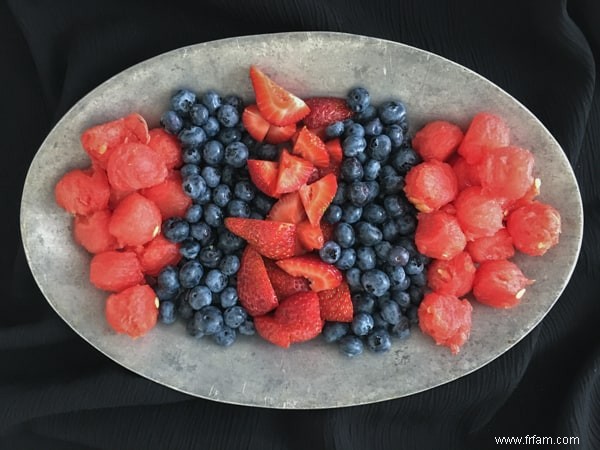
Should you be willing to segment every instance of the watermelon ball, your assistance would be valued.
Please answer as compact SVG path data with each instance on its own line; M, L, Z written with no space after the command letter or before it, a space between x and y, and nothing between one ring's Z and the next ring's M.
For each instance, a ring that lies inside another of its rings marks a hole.
M511 308L519 304L521 299L525 293L527 286L533 283L533 280L526 278L518 266L513 262L506 260L499 260L495 261L486 261L480 264L477 269L473 283L473 294L476 300L491 307L500 308Z
M123 333L135 338L145 335L149 331L154 327L158 319L158 300L153 290L147 285L136 285L114 294L110 295L106 301L105 314L107 321L114 330L118 333Z
M451 259L463 251L466 245L466 238L456 217L443 211L436 211L429 213L420 213L418 217L418 222L415 233L415 243L419 251L423 254L432 258L447 260Z
M456 217L468 241L473 240L481 237L492 236L503 227L504 212L498 198L492 196L484 192L480 186L474 186L465 189L459 193L454 204L456 211Z
M541 256L558 244L561 231L561 217L559 212L553 207L545 203L535 201L520 207L510 213L507 220L507 228L508 232L512 238L515 248L524 253L533 256Z
M110 188L106 174L101 168L93 168L85 170L77 169L70 171L63 176L55 186L55 199L57 204L71 214L88 215L108 208L110 193Z
M461 252L450 260L434 260L429 267L427 273L428 286L434 291L441 294L447 294L459 297L466 295L471 291L473 282L475 276L476 268L468 252Z
M413 167L406 175L404 191L407 197L415 206L420 212L430 212L436 210L454 200L458 192L458 182L454 172L449 164L435 160L431 160L419 164Z
M456 125L448 121L433 121L428 123L416 133L412 140L413 148L417 151L424 161L435 159L442 162L447 160L449 156L453 154L461 142L463 137L463 131Z
M481 159L486 149L508 146L510 143L510 129L503 119L496 115L490 113L482 112L475 115L472 120L458 149L458 154L462 156L470 164L477 164Z
M159 154L160 154L166 165L167 169L175 169L181 167L182 163L182 154L181 145L175 136L170 134L161 128L156 128L149 131L150 140L147 145L151 148Z
M156 276L164 267L177 264L181 259L180 244L171 242L165 238L162 234L158 234L154 239L144 245L138 253L138 258L144 272L152 276Z
M479 174L480 183L485 192L509 201L518 199L524 196L534 181L532 173L534 164L534 158L531 152L525 149L513 146L499 148L489 149L483 152L483 157L476 167Z
M506 228L502 228L493 235L481 237L467 243L466 250L474 261L478 263L489 260L495 260L508 259L514 256L515 250L512 238Z
M93 257L90 264L90 272L89 276L92 284L99 289L109 291L118 292L135 285L142 283L144 279L142 268L136 254L131 251L107 251L98 254Z
M107 167L107 173L109 181L112 187L122 191L129 191L146 188L160 183L166 179L168 175L168 170L163 156L147 145L136 142L128 142L116 147L108 160Z
M186 213L188 209L192 204L192 200L184 191L182 187L182 179L179 172L173 170L164 181L158 184L140 191L143 196L154 202L159 209L162 217L173 217L171 216L183 217Z
M121 246L129 246L143 245L150 241L160 233L162 220L160 211L155 203L138 193L134 192L123 199L117 206L113 212L109 225L109 232L118 239L117 240Z
M97 211L88 216L77 215L74 220L74 226L73 230L75 241L81 245L89 252L95 254L110 250L115 250L118 246L117 242L114 236L109 233L108 227L112 214L110 210L106 209Z

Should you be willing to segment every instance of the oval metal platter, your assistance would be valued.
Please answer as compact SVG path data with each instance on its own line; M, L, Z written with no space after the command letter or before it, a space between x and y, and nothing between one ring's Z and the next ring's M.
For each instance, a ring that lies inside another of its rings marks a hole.
M312 409L358 405L403 397L442 385L477 370L510 349L539 323L558 299L572 274L581 246L583 219L581 199L574 173L561 147L537 118L511 96L476 73L437 55L398 43L356 35L322 32L302 32L239 37L193 45L162 54L132 67L111 78L84 97L57 123L33 159L25 182L21 208L21 232L28 262L38 285L52 307L83 339L119 364L144 377L190 395L232 404L285 409ZM340 354L335 346L318 339L281 350L256 336L239 338L231 348L220 348L209 339L195 339L187 335L183 324L157 325L147 336L134 340L111 331L104 318L103 309L107 293L94 289L88 281L89 255L73 241L72 218L55 204L53 193L56 182L67 170L90 165L79 141L80 133L90 126L133 112L139 112L155 127L176 88L186 87L199 92L212 88L224 94L235 93L251 100L253 96L247 69L253 63L300 97L325 95L344 96L350 88L360 84L369 89L374 103L393 98L406 102L412 132L432 119L445 119L465 127L476 112L487 111L501 115L511 127L513 143L530 149L536 157L535 174L542 178L541 200L553 204L562 214L563 228L560 243L542 258L520 256L516 259L526 276L535 280L518 307L502 311L474 304L472 336L456 357L416 329L408 340L394 341L391 351L383 354L366 353L352 360Z

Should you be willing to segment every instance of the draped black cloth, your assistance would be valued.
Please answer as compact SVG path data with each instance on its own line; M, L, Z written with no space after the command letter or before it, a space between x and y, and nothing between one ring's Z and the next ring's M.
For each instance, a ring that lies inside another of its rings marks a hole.
M0 449L316 449L492 449L498 436L578 437L579 443L571 448L600 449L600 109L600 83L596 78L600 60L600 14L597 0L509 0L486 2L475 0L293 0L276 2L264 0L146 1L7 0L0 2L1 100L0 226L2 230L0 317ZM309 30L341 31L389 39L432 51L473 69L508 91L539 117L564 148L578 178L585 210L585 229L582 253L568 287L543 322L506 354L469 376L420 394L366 406L316 411L285 411L232 406L187 396L142 378L117 365L78 337L47 304L29 272L19 234L19 206L26 171L40 143L59 118L82 96L109 77L142 60L185 45L240 35Z

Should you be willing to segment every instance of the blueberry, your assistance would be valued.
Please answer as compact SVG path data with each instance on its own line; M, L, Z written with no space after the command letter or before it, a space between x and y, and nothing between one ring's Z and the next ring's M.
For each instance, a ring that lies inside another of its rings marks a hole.
M382 271L378 269L374 269L363 273L361 277L361 283L363 287L367 292L372 294L377 297L384 295L390 288L390 281L388 276Z
M221 180L221 172L218 168L211 166L206 166L202 168L201 174L205 181L207 186L211 188L214 188L218 186ZM213 194L214 196L214 191Z
M398 196L394 195L389 195L383 198L383 203L384 207L388 214L392 218L396 218L401 216L406 213L408 209L408 205Z
M363 353L364 346L362 340L356 336L348 335L341 338L339 342L339 348L341 352L345 355L349 357L354 357L359 355Z
M327 209L323 217L323 219L327 222L331 224L334 224L340 221L342 217L342 213L343 213L342 209L339 205L331 204Z
M413 256L411 257L410 257L404 268L406 273L409 275L415 275L424 271L424 265L422 259L417 256Z
M381 169L381 165L380 161L373 159L368 159L363 165L363 179L372 181L377 179L380 173Z
M202 96L201 101L203 105L207 108L210 114L214 114L221 105L222 103L222 99L218 92L214 90L207 90Z
M391 152L391 142L388 136L384 134L372 137L369 141L367 153L372 159L379 161L385 161L389 156Z
M253 184L248 180L241 180L235 184L234 189L234 193L237 198L246 202L250 202L254 197L256 193L256 190Z
M236 171L236 169L231 166L227 165L222 166L221 175L221 182L230 186L234 186L238 179Z
M334 232L334 236L337 243L343 248L347 248L352 246L355 242L355 233L353 227L349 224L345 222L339 222L336 226Z
M181 89L174 94L171 99L171 109L181 115L187 115L189 112L192 106L196 101L196 94L190 90L186 89Z
M338 341L343 337L348 334L349 330L349 326L347 323L337 322L326 322L322 330L322 334L324 339L327 343L332 343Z
M230 94L222 98L222 104L226 105L230 105L236 108L236 110L240 113L243 111L244 107L244 102L242 98L237 95L233 94Z
M170 291L175 293L179 290L180 284L178 276L178 272L176 268L172 266L165 266L159 273L157 277L157 285Z
M209 203L205 205L204 218L205 222L209 225L214 228L218 228L223 225L223 213L220 207L213 203Z
M198 260L207 268L214 269L218 267L220 263L223 256L223 252L219 248L214 245L208 245L201 250L198 256Z
M406 315L411 325L415 325L419 323L418 312L418 308L415 306L411 306L411 307L407 309Z
M359 222L355 228L357 234L357 238L359 242L366 246L372 246L382 241L383 237L382 231L376 226L367 222Z
M408 235L413 233L416 229L417 222L415 217L413 215L405 214L396 219L397 226L401 235Z
M202 103L196 103L190 108L189 115L192 123L197 126L203 126L207 121L210 115L208 109Z
M248 218L251 212L250 205L246 202L237 198L230 201L227 206L227 212L228 216L233 217Z
M225 104L219 107L216 112L217 119L223 127L229 128L233 127L238 124L239 120L239 115L238 111L234 106Z
M225 228L221 230L220 229L218 238L217 243L218 248L222 250L227 255L234 253L239 250L243 249L245 245L245 241Z
M376 181L365 181L365 182L367 189L367 202L373 202L378 197L380 192L379 183Z
M203 222L199 222L191 225L190 230L190 235L195 239L203 246L208 246L213 240L213 233L211 227L207 223Z
M369 334L373 328L374 324L372 315L364 312L357 312L354 316L351 326L352 332L357 336L365 336Z
M375 118L367 122L364 127L365 133L367 135L372 136L376 136L380 135L383 131L383 125L378 117Z
M355 181L349 185L347 193L347 199L353 204L360 207L364 206L368 203L370 191L369 186L366 182L359 181Z
M218 140L225 145L227 145L233 142L241 141L242 137L242 132L238 128L234 127L235 128L224 128L219 131L218 136Z
M370 270L375 268L376 264L376 256L373 248L369 247L361 246L356 251L357 256L356 265L361 271L365 271Z
M228 286L219 294L219 298L221 306L224 309L232 307L238 303L238 296L237 291L233 286Z
M244 323L239 326L238 330L240 334L247 335L254 335L255 333L255 329L254 322L249 317Z
M325 136L330 139L335 138L341 136L344 132L344 126L343 122L339 121L337 121L328 125L325 130Z
M215 117L211 116L209 116L206 122L202 127L207 137L211 138L217 136L220 130L220 125L218 121Z
M161 323L168 324L173 324L176 320L176 311L175 304L171 301L161 301L159 307L159 313L158 318Z
M348 203L342 209L342 216L341 220L347 223L352 224L357 223L361 219L363 212L363 208L359 206L355 206L354 204Z
M381 178L380 183L381 188L382 192L386 195L393 194L399 194L403 191L404 185L404 180L402 176L396 175L398 176L389 176Z
M182 288L189 289L199 284L204 272L203 267L198 261L194 260L190 260L182 265L179 271L179 281Z
M420 159L417 153L413 149L409 148L401 148L394 152L391 157L390 160L391 165L402 175L406 174L412 167L419 163Z
M410 300L410 294L405 290L398 288L392 288L390 292L391 292L391 298L401 307L399 308L405 309L409 307L411 303Z
M166 239L172 242L177 243L183 242L189 235L190 231L190 226L185 220L176 217L172 217L164 221L162 225L162 232Z
M393 325L390 331L393 336L400 339L407 339L410 335L410 322L407 316L401 315L399 320L397 324Z
M390 282L392 286L396 287L400 286L401 287L405 285L406 274L403 267L398 265L393 266L385 265L386 271L390 279Z
M187 147L197 147L203 145L207 139L207 135L203 128L195 126L191 126L188 128L184 128L179 132L178 137L181 142L182 146Z
M236 330L231 328L227 326L223 326L221 330L213 334L212 338L215 343L220 346L227 347L231 346L235 342L237 335Z
M174 134L178 134L181 130L183 126L183 120L175 111L169 110L162 114L160 119L160 123L165 130L169 133Z
M202 285L198 285L188 290L186 295L186 299L190 306L195 310L199 310L205 306L212 304L212 293L206 286Z
M364 110L355 114L354 116L356 120L362 123L366 123L376 118L377 114L377 109L372 105L368 105Z
M395 168L391 165L387 164L382 166L380 173L380 179L382 179L391 176L397 176L399 175Z
M164 287L160 286L156 286L154 289L156 297L161 301L173 300L177 295L179 291L173 291Z
M364 137L365 135L365 130L363 126L361 124L357 123L352 123L349 127L345 127L344 134L345 137L350 136L355 136Z
M278 159L279 154L279 150L276 145L270 144L260 144L255 151L257 159L274 161Z
M226 275L229 276L233 275L239 271L240 265L240 261L238 256L229 254L229 255L224 256L219 265L219 269Z
M357 267L350 267L345 273L346 282L352 291L356 291L362 288L360 281L361 274L361 270Z
M231 190L229 186L224 184L220 184L213 189L212 198L214 204L221 208L226 207L228 203L232 200L232 194Z
M182 152L182 159L183 163L188 164L193 164L198 165L201 161L201 154L200 150L196 147L187 147Z
M338 243L331 241L327 241L319 251L320 258L325 262L329 264L335 264L340 258L342 250Z
M387 101L382 103L378 109L379 116L382 122L387 125L400 122L405 119L406 115L406 109L405 105L401 102L397 101Z
M359 113L365 110L369 106L370 102L370 95L368 91L363 87L355 87L349 91L346 98L348 107L355 113Z
M196 223L200 221L202 217L203 213L203 209L202 205L194 204L192 204L186 211L184 218L190 224Z
M403 130L401 126L397 124L392 124L385 128L384 132L389 138L391 143L394 148L400 147L403 143L405 135Z
M364 207L362 217L367 221L373 224L382 224L387 218L387 213L384 207L374 203L369 203Z
M417 274L411 275L410 274L411 286L423 287L426 286L427 282L427 278L425 272L426 271L423 271Z
M266 215L270 210L272 206L275 202L275 199L273 199L261 192L258 192L252 202L252 206L259 212Z
M408 291L410 298L411 304L416 306L420 305L421 302L424 296L424 290L422 287L414 286L411 285L408 289Z
M211 201L212 197L212 189L207 186L205 190L204 190L195 198L193 198L194 202L195 203L201 205L205 205Z
M352 248L343 248L341 252L340 258L338 260L335 264L338 269L343 270L347 270L354 266L356 259L356 251Z
M201 175L188 175L182 179L182 188L186 195L193 199L196 199L202 195L207 188L206 182Z
M248 160L249 152L247 146L241 142L233 142L225 147L225 162L230 165L236 168L240 168L244 166Z
M398 226L395 220L390 219L385 221L382 228L383 239L387 241L396 241L400 235Z
M380 312L383 319L388 323L392 325L396 325L400 321L401 313L400 307L396 301L390 300L384 300L380 305Z
M408 250L410 256L414 256L419 254L415 244L414 240L409 237L402 237L397 240L397 245L401 246Z
M364 172L362 164L354 156L349 158L344 158L344 159L341 165L340 172L344 180L349 182L361 180L363 178Z
M391 248L387 258L388 263L393 266L404 266L409 262L410 254L407 249L401 246L395 246Z
M372 314L375 310L376 303L375 299L371 294L364 292L360 292L354 295L352 299L354 307L354 313L363 312L368 314Z
M193 318L197 325L197 328L205 335L211 335L217 333L222 330L224 325L223 316L220 310L214 306L210 305L204 307L195 313Z
M348 157L352 157L356 156L361 153L363 153L367 146L367 143L364 137L352 135L350 135L343 140L342 144L342 148L344 156Z
M367 337L367 345L370 350L379 353L388 351L391 347L391 340L389 334L385 329L377 328Z
M345 198L347 186L345 182L340 181L338 184L335 196L332 200L332 204L337 205L343 205L345 202Z
M224 148L222 143L216 140L208 140L205 144L202 151L202 155L205 162L210 165L217 165L223 162L225 153Z
M219 270L217 269L211 269L207 274L205 278L205 283L208 288L214 293L218 293L222 291L227 287L228 277Z
M201 246L199 242L192 238L187 238L180 244L179 251L182 256L187 259L193 259L197 256L200 251Z
M237 328L246 321L248 315L244 308L240 306L233 306L226 309L223 314L224 318L225 325L233 329Z
M201 171L199 166L195 164L184 164L180 169L180 175L184 178L191 175L200 175Z
M386 261L390 250L391 250L392 246L390 242L384 240L376 244L375 244L374 248L377 258L378 258L382 261Z

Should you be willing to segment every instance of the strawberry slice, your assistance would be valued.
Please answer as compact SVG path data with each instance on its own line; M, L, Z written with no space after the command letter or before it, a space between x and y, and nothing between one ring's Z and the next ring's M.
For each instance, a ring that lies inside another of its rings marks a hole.
M343 159L343 152L340 140L339 138L335 138L329 140L325 142L325 146L329 155L331 164L340 165Z
M273 259L281 259L290 257L296 254L296 239L297 233L295 224L280 222L245 218L231 217L227 217L224 222L227 229L236 235L246 240L249 244L254 246L257 252L266 257Z
M269 129L265 137L265 142L272 144L278 144L283 143L291 139L292 136L296 133L297 129L296 124L294 123L286 126L282 126L270 125Z
M291 344L308 341L318 336L320 333L324 324L323 320L321 319L319 297L315 292L308 291L297 293L283 300L275 311L274 316L276 322L280 323L289 334Z
M247 106L242 113L242 122L245 128L252 137L259 142L262 142L265 138L269 130L270 126L269 122L261 115L257 106L253 104Z
M278 198L279 196L276 192L277 180L279 169L279 164L276 162L264 160L259 160L249 159L247 163L249 175L254 185L262 192L271 197Z
M281 194L296 191L302 186L306 184L313 171L314 166L308 161L302 158L291 155L285 148L281 153L279 161L279 170L277 178L277 182L275 191L277 194Z
M298 134L292 150L293 154L298 155L311 162L315 166L321 168L328 167L330 162L329 154L324 142L315 134L311 132L308 128L303 127Z
M317 250L322 248L324 244L324 238L321 227L320 225L312 225L309 220L305 220L297 224L298 238L302 246L307 250Z
M319 225L323 215L335 196L337 189L337 179L335 174L328 174L317 181L311 184L303 186L299 189L299 193L306 212L312 225Z
M261 114L269 123L279 126L284 126L296 123L302 119L310 113L310 109L303 100L288 91L276 83L259 69L255 66L250 66L250 77L254 91L258 108Z
M270 280L277 297L284 299L295 293L310 291L310 286L308 280L305 278L300 276L296 277L290 275L277 266L275 262L266 258L264 262Z
M318 292L321 314L321 318L326 321L349 322L353 321L353 315L354 311L349 286L344 280L338 287Z
M329 223L325 221L321 221L320 226L322 231L323 237L325 242L332 240L333 240L334 236L333 235L335 229L335 225Z
M296 192L292 192L282 195L278 201L272 206L267 218L269 220L297 224L301 222L307 217L300 197L297 191Z
M324 127L334 122L341 121L351 118L353 113L347 105L345 99L334 97L312 97L304 100L310 109L310 113L303 119L304 124L310 128L317 128Z
M276 308L279 302L269 278L264 262L260 254L251 246L247 246L243 252L237 277L237 291L240 302L251 316L255 316L264 314Z
M264 339L282 348L287 348L291 345L289 331L272 316L270 315L254 316L254 323L257 333Z
M333 265L324 262L315 254L309 254L307 255L297 256L277 261L276 264L282 269L290 275L295 276L302 276L308 279L310 284L311 290L318 292L324 290L335 288L342 282L342 272Z

